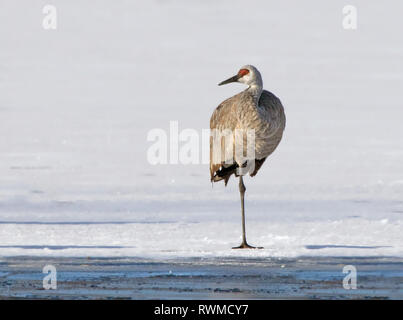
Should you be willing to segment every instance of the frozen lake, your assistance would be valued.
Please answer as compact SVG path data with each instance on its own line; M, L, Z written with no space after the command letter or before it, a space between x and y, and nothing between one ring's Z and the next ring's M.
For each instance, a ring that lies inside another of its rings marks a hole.
M43 2L2 0L0 19L0 256L4 261L28 255L29 259L61 259L110 258L120 273L119 260L126 257L176 262L185 259L260 259L264 261L279 258L294 261L300 257L360 259L403 258L403 138L401 90L403 86L402 4L395 1L374 2L355 1L358 14L358 30L344 30L342 8L340 2L298 1L222 1L213 4L205 1L149 1L145 3L126 1L69 1L56 3L58 22L57 30L43 30ZM231 76L244 64L256 65L263 75L264 87L279 96L285 107L287 123L283 141L255 178L246 178L246 209L248 242L266 249L251 251L235 251L230 248L239 244L241 231L238 186L232 178L227 188L220 184L210 185L208 165L201 160L198 164L150 164L146 156L150 145L147 136L151 129L160 128L169 133L170 121L178 121L180 131L189 127L199 132L209 127L210 114L221 101L243 89L240 85L218 87L217 83ZM377 263L373 262L367 272L376 272ZM242 268L233 266L235 273L244 276ZM209 268L202 266L198 272L210 272ZM193 272L193 267L184 267L183 272ZM78 272L89 272L84 266Z
M280 258L265 259L253 258L236 258L152 260L137 258L31 258L4 258L0 262L0 298L61 299L292 299L403 299L403 259L389 258L321 258L315 257L294 259ZM44 290L42 282L45 275L41 269L49 263L57 267L57 289ZM343 265L355 265L357 269L357 288L346 290L343 286Z

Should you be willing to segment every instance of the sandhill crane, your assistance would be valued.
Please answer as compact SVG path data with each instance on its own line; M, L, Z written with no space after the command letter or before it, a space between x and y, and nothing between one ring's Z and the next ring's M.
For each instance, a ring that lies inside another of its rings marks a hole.
M219 86L233 82L240 82L248 86L245 90L226 100L219 105L212 114L210 121L210 129L219 133L224 131L229 132L232 138L229 143L221 136L217 143L217 139L210 135L210 173L212 182L224 181L226 186L232 173L239 178L239 186L242 215L242 241L241 245L232 249L251 248L256 248L248 244L246 240L244 198L246 189L242 177L247 173L254 177L266 159L276 148L281 141L286 122L284 109L279 99L272 93L263 89L263 84L260 72L253 65L246 65L240 69L236 75L220 83ZM246 146L245 141L250 137L254 137L253 148L254 153L252 157L245 156ZM234 151L241 148L241 154ZM235 133L241 129L241 135ZM253 131L253 135L248 134Z

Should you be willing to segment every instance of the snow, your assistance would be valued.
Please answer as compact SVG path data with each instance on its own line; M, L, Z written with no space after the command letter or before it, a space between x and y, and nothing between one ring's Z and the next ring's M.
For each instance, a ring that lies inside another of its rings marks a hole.
M58 11L58 30L42 30L43 2L19 1L3 0L0 16L0 256L28 255L49 256L136 256L154 258L240 256L266 257L327 256L403 256L403 139L401 91L403 83L403 44L400 40L402 4L390 1L380 3L355 1L358 11L358 30L350 31L342 29L342 4L316 1L297 2L231 1L210 2L164 1L133 2L129 1L53 1ZM193 128L199 132L208 127L210 114L221 101L242 89L238 84L218 87L217 83L234 74L241 65L255 64L262 73L265 87L280 97L286 109L287 125L283 141L255 178L244 179L247 189L246 210L248 239L251 244L265 246L264 250L244 251L230 250L240 242L240 208L237 184L232 178L228 187L209 183L208 164L151 165L147 160L147 133L155 127L169 131L169 121L179 121L179 130Z

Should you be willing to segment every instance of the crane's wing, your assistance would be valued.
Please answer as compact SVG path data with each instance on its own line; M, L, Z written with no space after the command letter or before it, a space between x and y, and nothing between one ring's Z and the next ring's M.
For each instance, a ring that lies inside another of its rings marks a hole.
M210 122L211 135L210 136L210 174L212 183L222 180L227 184L229 178L235 171L238 166L234 160L234 156L233 152L234 148L234 138L233 133L237 126L238 121L237 117L236 108L237 95L224 101L216 108L211 117Z
M255 151L256 155L254 172L250 173L252 177L256 175L266 159L276 149L282 138L283 133L286 124L286 120L283 106L279 98L269 91L263 90L259 100L258 107L259 112L262 123L256 131L256 147Z
M245 97L239 94L226 100L216 108L212 115L210 122L211 135L210 138L210 173L212 182L224 180L226 185L232 174L238 175L237 169L240 167L245 167L250 164L249 160L254 160L254 167L249 175L255 176L268 156L276 149L281 140L286 121L283 107L280 100L273 93L264 90L261 95L257 109L258 113L251 112L238 119L239 111L238 104L241 102L245 103ZM236 130L241 129L247 127L254 128L255 138L254 149L255 153L253 158L249 159L243 163L239 157L235 157L236 146L244 148L247 146L246 137L241 138L236 135Z

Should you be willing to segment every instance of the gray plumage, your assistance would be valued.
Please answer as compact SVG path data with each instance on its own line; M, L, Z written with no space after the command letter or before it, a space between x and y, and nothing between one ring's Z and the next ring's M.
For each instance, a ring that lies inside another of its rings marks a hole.
M228 99L223 102L216 108L211 117L210 122L210 129L221 131L229 129L233 132L237 129L253 129L255 132L255 170L249 174L254 177L265 160L276 149L282 138L286 122L284 109L279 99L272 93L263 89L261 77L259 72L255 67L248 65L241 69L247 69L251 78L246 80L250 83L247 89ZM214 150L213 145L213 137L210 141L210 169L211 181L215 182L224 180L226 185L232 173L236 175L236 168L245 164L239 162L234 153L236 145L240 143L240 148L246 148L246 142L237 140L234 134L233 147L223 144L221 150ZM213 156L216 151L221 153L222 158ZM233 153L226 151L230 147ZM227 164L233 162L232 166Z

